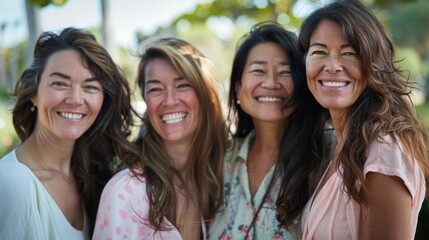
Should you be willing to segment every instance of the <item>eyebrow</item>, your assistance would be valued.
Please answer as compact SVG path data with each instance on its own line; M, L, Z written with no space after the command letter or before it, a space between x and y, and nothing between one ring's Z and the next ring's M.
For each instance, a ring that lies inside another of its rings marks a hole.
M252 62L249 65L249 66L254 65L265 65L269 64L265 61L256 60ZM281 67L282 66L285 66L290 65L290 62L288 61L284 62L280 62Z
M146 81L146 85L151 84L156 84L161 82L160 80L156 79L150 79ZM180 76L181 77L174 78L173 81L178 81L185 80L185 78Z
M327 45L326 44L318 43L314 43L310 45L309 48L314 47L320 47L327 48ZM349 44L343 44L342 46L341 44L341 49L347 48L349 47L353 47Z
M69 80L72 78L68 75L60 72L53 72L48 76L52 77L50 76L57 76L64 79ZM94 77L90 77L90 78L85 79L84 82L89 82L96 81L98 80Z

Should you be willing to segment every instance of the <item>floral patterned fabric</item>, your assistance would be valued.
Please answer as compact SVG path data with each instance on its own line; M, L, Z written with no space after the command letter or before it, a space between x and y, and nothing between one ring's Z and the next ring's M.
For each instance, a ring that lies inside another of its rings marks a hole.
M236 139L233 149L226 154L224 165L224 204L219 210L214 221L210 224L208 239L245 239L246 234L252 221L254 214L261 203L274 171L274 166L272 167L263 180L253 199L251 199L246 163L250 145L255 136L255 132L253 130L245 139ZM257 217L255 226L250 229L247 239L267 240L270 239L300 239L299 232L282 229L276 218L275 202L279 191L279 180L273 187Z

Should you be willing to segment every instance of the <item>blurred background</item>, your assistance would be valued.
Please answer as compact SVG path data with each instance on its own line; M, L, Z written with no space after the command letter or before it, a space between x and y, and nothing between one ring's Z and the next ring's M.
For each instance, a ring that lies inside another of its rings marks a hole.
M139 54L144 44L158 37L172 36L182 38L198 47L214 63L225 94L228 88L228 80L233 56L240 37L249 31L250 27L257 22L270 20L279 22L288 29L298 33L300 23L311 10L330 1L327 0L156 0L0 0L0 158L19 143L11 123L11 110L13 102L8 93L12 90L23 69L31 63L33 47L38 36L42 31L58 31L69 26L87 29L93 33L108 50L117 64L123 68L133 88ZM429 128L429 0L361 0L371 8L392 34L401 68L409 71L410 80L417 83L421 89L413 92L417 111L425 126ZM429 239L429 203L425 202L420 215L416 239ZM140 112L145 111L145 106L136 90L133 103Z

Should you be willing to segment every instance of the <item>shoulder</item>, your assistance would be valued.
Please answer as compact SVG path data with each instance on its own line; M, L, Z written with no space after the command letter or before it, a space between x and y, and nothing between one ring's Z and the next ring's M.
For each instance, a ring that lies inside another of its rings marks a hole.
M410 170L414 168L415 164L414 158L404 149L402 142L399 138L386 135L382 135L384 136L380 136L370 144L368 151L368 156L366 161L365 166L372 165L382 165L388 168L405 168Z
M7 220L0 224L0 232L5 236L15 236L12 238L24 238L23 234L28 230L29 222L33 220L32 215L37 207L36 196L37 198L37 179L26 166L18 162L14 151L13 151L0 159L0 215L2 218Z
M255 133L256 132L252 131L245 137L241 138L235 137L231 139L231 146L226 153L225 158L225 163L233 163L239 160L236 159L247 159L248 152L251 141L255 138Z
M413 197L418 190L423 186L422 182L424 179L419 165L412 155L404 149L401 139L395 136L384 135L372 142L368 150L368 156L364 168L364 175L370 172L382 174L388 176L397 177L401 179Z
M148 201L146 190L146 178L142 176L137 177L127 168L115 174L108 182L103 190L100 202L100 207L108 205L133 205L134 207L139 206L146 205Z
M124 238L126 234L131 239L147 239L142 237L138 234L144 234L153 233L149 226L150 225L148 221L149 217L150 203L146 191L146 177L135 177L129 169L124 169L113 176L103 190L98 209L93 239L106 239L112 236Z
M14 193L15 197L19 197L19 195L27 195L34 179L31 173L31 170L24 165L19 162L16 157L15 151L13 151L4 156L0 161L0 191L2 194L2 196L6 196L3 193L8 192Z
M103 192L110 191L119 192L124 191L134 193L134 192L138 193L142 193L144 189L145 191L146 185L146 177L140 175L136 177L130 170L131 169L126 168L118 172L109 180L104 189Z

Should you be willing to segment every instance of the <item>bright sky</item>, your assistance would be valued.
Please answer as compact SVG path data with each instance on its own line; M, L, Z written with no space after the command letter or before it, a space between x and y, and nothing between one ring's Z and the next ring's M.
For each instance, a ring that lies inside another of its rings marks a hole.
M211 0L109 0L111 5L111 20L116 42L122 45L129 46L134 44L135 38L135 32L139 30L150 35L158 26L167 25L170 20L183 13L192 11L195 5L201 2L208 2ZM58 7L53 5L50 5L41 9L40 14L42 31L55 31L70 26L83 28L97 26L101 25L101 19L100 0L69 0L66 4ZM3 33L0 32L0 44L10 45L27 37L27 26L25 8L25 0L0 0L0 24L8 24Z

